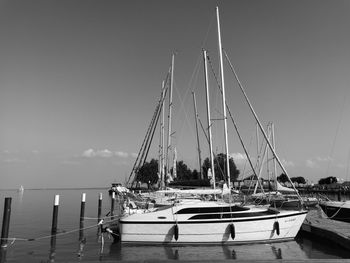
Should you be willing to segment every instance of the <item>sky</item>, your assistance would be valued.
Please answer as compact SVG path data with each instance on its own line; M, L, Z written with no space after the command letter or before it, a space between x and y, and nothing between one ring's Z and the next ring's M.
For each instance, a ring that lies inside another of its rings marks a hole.
M225 152L224 143L221 98L215 79L219 71L215 7L219 5L223 48L234 66L240 80L263 126L273 122L275 129L276 151L290 177L302 176L311 183L317 183L320 178L334 176L342 180L349 180L350 142L350 86L350 2L346 0L229 0L225 1L203 0L151 0L107 1L71 0L50 1L0 0L0 188L17 188L22 184L24 188L89 187L109 187L111 182L124 182L129 176L159 99L162 83L169 69L172 54L175 53L172 128L172 149L176 148L178 160L182 160L192 169L198 169L198 156L192 93L195 92L199 118L204 128L207 128L202 49L208 50L211 66L209 70L210 104L212 118L214 153ZM256 160L257 150L256 125L226 61L224 67L226 99L250 155ZM243 149L233 128L232 121L228 119L229 152L243 175L247 168ZM209 156L208 144L201 128L199 132L202 159ZM159 130L157 130L148 158L158 158Z

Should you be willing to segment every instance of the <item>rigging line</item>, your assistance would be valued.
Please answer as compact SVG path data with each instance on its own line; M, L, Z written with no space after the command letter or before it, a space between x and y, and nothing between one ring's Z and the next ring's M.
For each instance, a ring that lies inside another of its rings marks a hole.
M257 176L257 175L248 152L245 146L242 138L238 129L238 125L237 127L236 122L234 119L230 109L226 101L226 105L225 105L227 109L233 124L239 139L244 151L246 155L252 170L253 171L255 176ZM211 60L210 59L208 55L208 60L213 73L218 87L221 93L222 93L222 90L212 66Z
M185 105L185 99L181 99L183 98L181 96L175 80L173 80L173 87L180 102L179 112L183 110L185 115L186 121L191 132L192 138L195 138L194 132L191 126L190 125L191 121L190 120L187 112L184 105ZM190 97L188 95L188 94L190 90L191 84L194 80L195 78L197 82L199 69L200 61L200 56L199 56L196 63L190 79L188 85L187 83L188 88L185 93L183 97L186 98ZM179 134L182 134L182 132L184 129L185 122L182 122L182 126L180 130ZM180 114L178 114L176 118L177 119Z
M281 168L286 175L294 190L299 200L303 203L303 201L294 185L289 176L281 161L277 155L274 148L268 138L266 133L259 120L257 115L250 102L249 98L248 98L244 89L240 81L232 64L228 57L228 56L225 50L224 51L226 59L228 62L232 72L233 73L236 80L240 89L243 94L250 109L265 139L273 155Z
M248 158L246 155L246 161L244 163L243 172L242 170L242 175L246 174L245 173L246 168L247 166ZM249 144L249 149L252 145L252 143L253 137L251 136ZM242 179L244 178L243 176Z
M329 171L332 159L333 159L333 155L336 141L338 136L339 131L343 117L344 109L345 108L346 96L344 96L343 101L341 108L341 113L338 120L337 125L335 136L333 140L331 149L330 154L330 160L329 158L326 174L327 177L329 175Z
M205 131L205 129L202 122L200 118L198 118L198 120L200 124L201 128L203 132L207 142L209 143L209 138Z
M217 106L219 102L218 103L219 97L219 93L218 89L216 89L215 100L215 104L216 106L214 112L216 112L218 116L222 117L219 119L219 117L215 119L212 118L211 120L219 120L223 120L223 113L219 111ZM209 52L207 52L207 60L209 63L210 68L215 80L216 84L219 85L219 81L216 74L212 63L209 56ZM218 128L219 129L218 125L215 125L215 134L219 134ZM220 107L221 109L223 108L221 107ZM215 137L214 135L213 137Z
M193 90L194 92L197 85L196 84L198 81L202 56L203 55L199 54L194 69L193 69L191 77L187 85L188 87L185 93L184 98L188 98L189 97L188 94L190 91L191 88L193 93ZM181 103L180 106L180 110L183 110L185 114L187 124L190 129L193 140L195 137L194 132L191 125L192 121L190 121L190 119L189 115L186 110L184 104L185 106L185 99L182 100L178 89L176 89L177 94L179 99ZM181 134L184 129L185 122L183 122L183 124L181 128Z
M165 88L164 97L159 99L158 103L150 124L146 133L144 140L142 144L138 155L136 159L133 167L128 180L127 183L128 185L132 176L135 172L140 166L143 160L144 155L148 142L149 144L149 139L151 135L153 125L157 114L159 118L159 114L161 107L163 101L164 101L166 93L168 89L169 88ZM166 83L169 77L169 72L166 78L166 82L164 83L164 87L166 87ZM135 179L134 177L134 180L131 182L133 183Z
M163 98L160 100L159 105L159 106L155 122L154 121L154 126L150 141L147 149L145 158L142 165L144 165L146 161L146 159L148 155L151 144L152 141L154 136L155 130L156 130L160 115L162 106L163 103L162 103L166 96L166 92L164 92Z
M174 83L174 89L178 98L180 102L180 103L179 113L180 113L180 111L183 111L185 116L186 121L186 122L182 122L182 126L180 129L179 133L178 133L180 138L183 130L184 132L185 128L184 130L185 123L187 122L187 124L190 129L189 129L193 139L194 138L195 138L194 132L191 125L190 127L190 124L191 122L187 112L185 109L185 100L189 97L188 95L189 89L186 90L184 98L186 98L184 99L182 99L181 95L177 87L176 83ZM181 114L178 114L176 118L176 119L180 118L178 116Z
M194 69L190 80L188 86L188 88L185 93L184 98L183 100L178 89L177 88L177 87L174 83L174 87L176 91L176 93L180 101L180 110L182 110L184 112L186 120L186 122L182 122L182 126L180 130L180 135L185 130L184 127L186 123L189 128L191 135L194 141L195 136L193 128L191 124L192 124L192 120L191 122L188 112L186 111L185 104L185 99L189 97L188 94L190 91L191 87L191 83L195 81L196 82L197 82L199 73L200 59L201 58L199 55L199 59L198 59ZM197 86L194 84L192 84L192 86Z
M195 88L192 89L192 91L196 91L194 89L196 88L196 84L198 81L200 69L202 58L202 54L199 54L197 58L197 60L194 68L190 79L188 85L189 89L191 86Z
M211 28L213 23L214 22L216 17L216 13L214 12L211 17L209 24L207 28L207 31L203 41L201 47L204 48L205 44L207 41L209 34Z

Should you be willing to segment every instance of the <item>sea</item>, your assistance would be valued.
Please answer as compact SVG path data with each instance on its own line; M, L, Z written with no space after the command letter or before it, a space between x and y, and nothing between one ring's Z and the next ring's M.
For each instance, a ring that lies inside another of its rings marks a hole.
M100 193L102 193L102 215L107 215L111 207L111 201L107 188L100 189L26 189L22 192L15 190L0 190L0 218L3 218L4 205L6 197L11 197L11 208L8 247L1 250L1 262L56 262L127 261L146 261L177 260L181 261L194 260L202 261L231 260L271 260L278 259L295 260L318 259L350 259L350 252L325 240L300 232L295 240L284 242L256 244L234 245L194 245L178 246L126 245L114 242L112 238L106 233L101 234L98 230L98 201ZM55 242L52 242L51 231L55 195L59 195L59 199L57 223L57 234ZM83 194L86 194L85 207L84 228L83 232L79 231L80 223L81 202Z

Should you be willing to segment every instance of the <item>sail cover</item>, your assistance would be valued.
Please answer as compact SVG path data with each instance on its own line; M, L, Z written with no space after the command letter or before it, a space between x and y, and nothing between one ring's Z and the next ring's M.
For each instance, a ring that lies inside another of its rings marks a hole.
M294 189L283 186L276 180L276 184L277 188L276 190L280 192L295 192L295 191Z

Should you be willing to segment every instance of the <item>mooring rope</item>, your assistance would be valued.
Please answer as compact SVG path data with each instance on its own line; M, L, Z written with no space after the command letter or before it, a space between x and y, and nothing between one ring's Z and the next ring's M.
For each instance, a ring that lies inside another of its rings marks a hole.
M340 211L345 204L345 202L344 202L335 213L331 216L330 217L328 216L329 219L333 219ZM346 218L341 218L344 219L348 219Z
M16 240L17 241L26 241L24 242L36 241L50 238L60 236L67 235L76 232L93 228L98 227L103 224L107 224L115 222L119 220L120 216L110 216L106 218L109 218L114 217L114 219L106 221L103 219L101 219L101 221L99 223L82 228L78 228L67 231L61 232L59 233L42 236L37 237L33 238L10 237L6 238L0 238L0 240L2 240L13 241L8 245L10 246L14 244ZM91 219L98 219L96 218L88 218Z

